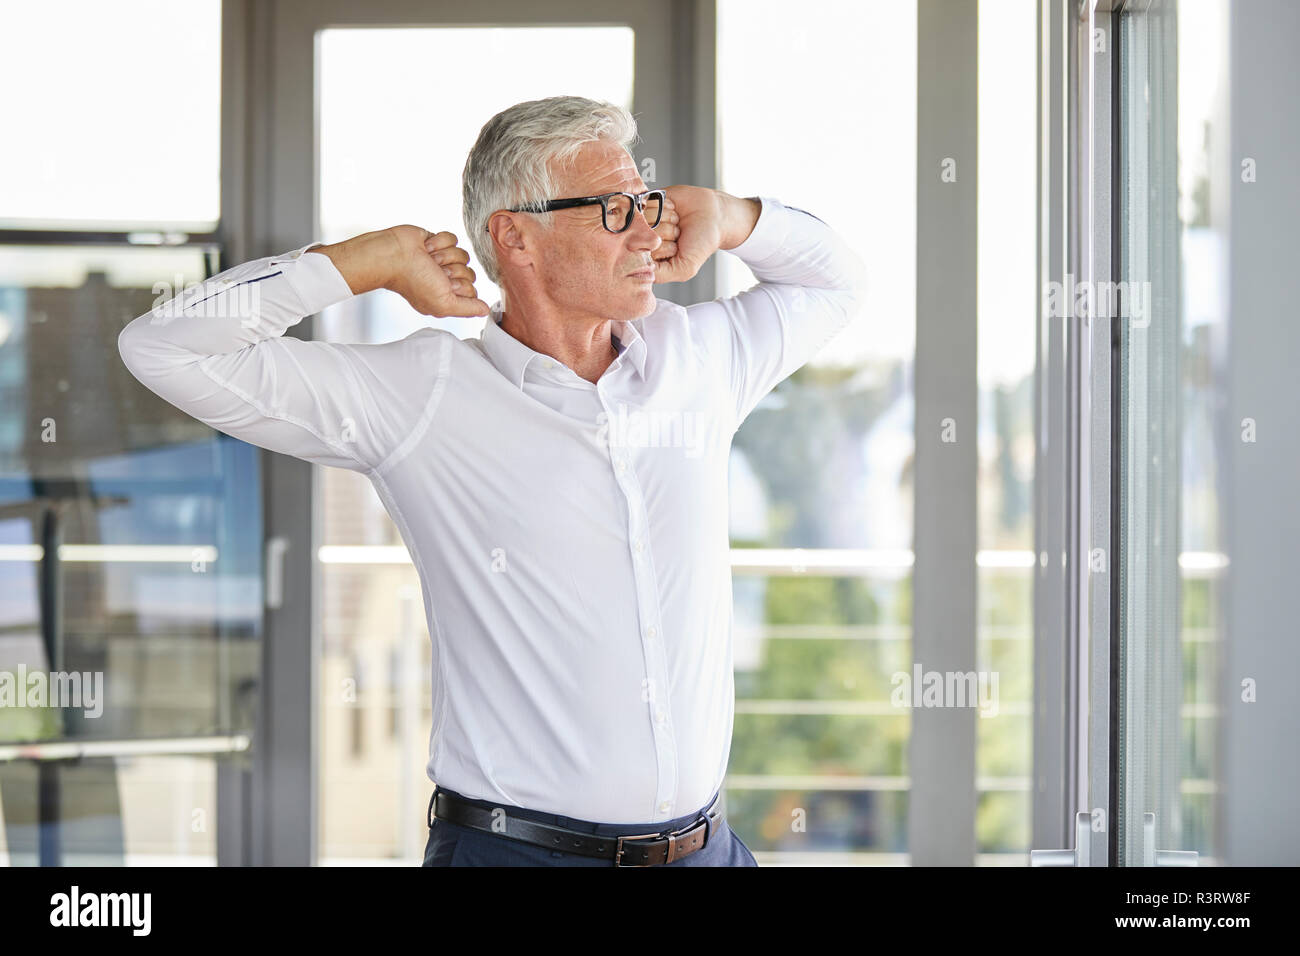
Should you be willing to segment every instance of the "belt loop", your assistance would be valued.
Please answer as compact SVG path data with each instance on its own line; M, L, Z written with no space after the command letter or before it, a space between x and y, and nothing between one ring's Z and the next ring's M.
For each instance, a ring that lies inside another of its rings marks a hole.
M428 809L426 813L426 819L429 829L432 829L433 825L432 813L438 790L436 784L430 800Z

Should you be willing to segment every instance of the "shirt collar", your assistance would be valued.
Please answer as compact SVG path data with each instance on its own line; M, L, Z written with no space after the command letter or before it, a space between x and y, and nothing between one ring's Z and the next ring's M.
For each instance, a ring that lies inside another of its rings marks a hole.
M541 355L505 331L500 325L502 319L501 304L499 300L491 308L491 313L484 325L481 342L485 352L496 368L515 386L522 389L524 374L530 362ZM646 348L645 341L633 323L625 321L614 321L612 325L612 339L621 360L632 363L638 373L644 377L645 352Z

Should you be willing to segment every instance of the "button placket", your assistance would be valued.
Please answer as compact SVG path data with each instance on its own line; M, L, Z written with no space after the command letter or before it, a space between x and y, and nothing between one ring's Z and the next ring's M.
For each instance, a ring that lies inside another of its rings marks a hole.
M627 502L630 550L641 621L643 658L646 663L645 678L652 692L646 705L654 743L658 778L657 799L658 816L670 817L673 809L672 799L677 785L677 757L675 740L669 729L669 710L664 696L667 691L667 664L657 622L660 615L656 578L645 543L648 524L643 499L627 450L610 442L609 449L617 483ZM610 415L602 390L597 388L606 416Z
M672 807L671 798L675 793L677 781L677 748L669 721L670 709L667 661L659 623L659 605L656 577L651 561L634 559L634 570L641 604L644 610L643 625L643 651L648 673L653 676L655 695L647 705L654 740L658 749L660 814L671 815Z

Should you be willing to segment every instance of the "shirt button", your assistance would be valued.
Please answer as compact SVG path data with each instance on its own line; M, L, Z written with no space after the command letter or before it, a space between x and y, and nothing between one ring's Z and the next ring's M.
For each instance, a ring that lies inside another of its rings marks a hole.
M643 540L638 540L635 545L635 551L639 554L643 552L644 548L644 544Z
M623 473L626 469L626 463L624 459L620 458L616 462L616 469L619 473Z
M659 805L659 809L661 813L665 813L669 812L671 805L668 801L664 801Z
M653 640L657 635L657 630L656 626L652 625L647 628L647 636Z
M661 707L656 709L655 716L658 723L663 724L665 721L665 713Z
M550 369L554 369L557 367L557 363L554 361L548 361L546 368Z

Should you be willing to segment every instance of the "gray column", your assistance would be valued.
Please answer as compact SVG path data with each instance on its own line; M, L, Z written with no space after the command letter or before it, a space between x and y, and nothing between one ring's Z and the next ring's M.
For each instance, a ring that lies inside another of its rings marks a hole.
M976 668L976 567L977 387L976 346L977 4L961 0L922 0L918 4L917 283L915 404L915 490L913 659L925 672L974 672ZM911 710L909 848L914 865L972 865L975 853L975 709L968 707L916 707Z
M1300 704L1294 686L1300 667L1300 591L1296 584L1296 544L1300 537L1300 435L1300 401L1296 365L1300 350L1300 327L1295 314L1297 225L1300 221L1300 191L1296 177L1296 156L1300 154L1300 77L1295 68L1295 50L1300 47L1300 6L1288 0L1239 0L1230 4L1230 147L1226 175L1211 188L1227 191L1230 209L1230 287L1228 395L1222 433L1227 485L1223 513L1229 568L1222 688L1220 841L1227 864L1235 866L1300 865L1300 816L1295 812L1300 784ZM1255 702L1244 701L1244 681L1254 681ZM1243 164L1251 162L1254 182L1243 182ZM1244 419L1252 420L1255 434L1249 435Z

